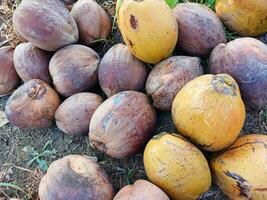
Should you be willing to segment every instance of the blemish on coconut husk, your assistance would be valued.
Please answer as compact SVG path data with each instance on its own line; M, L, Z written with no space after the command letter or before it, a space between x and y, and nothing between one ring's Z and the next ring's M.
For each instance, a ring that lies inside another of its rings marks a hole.
M252 186L241 176L233 172L231 172L227 171L226 173L225 171L225 175L235 180L237 188L239 189L240 193L239 195L243 197L245 197L249 199L251 199L251 195L250 193Z
M133 47L134 46L133 42L129 39L127 37L127 41L128 41L130 46Z
M267 191L267 188L255 188L254 191Z
M120 106L120 105L123 101L125 96L126 98L127 94L128 93L122 92L118 94L113 98L113 105Z
M238 146L231 147L227 149L222 151L222 153L226 153L225 152L233 150L244 146L247 145L251 146L253 152L255 152L255 148L252 146L258 144L262 144L264 148L266 148L267 150L267 144L263 142L259 141L254 141L256 142L247 142L242 144Z
M138 22L137 18L133 15L131 15L130 18L130 23L133 30L137 32L138 30Z
M45 86L38 84L34 84L30 90L29 89L28 96L33 99L38 99L38 100L42 98L45 93L46 95L47 88Z
M225 75L215 75L214 77L213 75L212 81L211 83L215 91L222 94L234 96L237 96L237 86L234 82L229 76Z

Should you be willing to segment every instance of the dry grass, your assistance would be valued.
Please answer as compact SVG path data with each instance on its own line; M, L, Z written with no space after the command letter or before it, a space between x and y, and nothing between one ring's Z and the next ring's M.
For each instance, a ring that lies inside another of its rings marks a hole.
M101 3L102 6L107 12L110 16L115 16L116 8L115 10L116 4L113 0L105 0L107 1L103 1L102 5Z
M2 0L2 4L0 6L0 46L7 44L8 44L14 48L21 42L21 40L17 35L12 25L12 19L13 13L19 3L19 1L7 0Z

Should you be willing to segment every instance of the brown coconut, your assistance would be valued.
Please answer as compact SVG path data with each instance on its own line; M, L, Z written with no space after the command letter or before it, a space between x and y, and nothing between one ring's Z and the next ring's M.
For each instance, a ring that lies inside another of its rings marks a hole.
M134 91L125 91L112 96L101 104L97 109L91 118L89 136L89 140L92 147L95 147L111 156L115 158L126 158L140 151L155 129L156 123L156 114L146 95L142 93Z
M66 99L58 108L55 115L56 123L59 128L60 129L65 133L72 135L81 135L88 134L90 121L93 114L97 108L102 102L102 98L98 95L93 93L78 93Z
M226 37L223 26L220 20L213 11L206 6L196 3L181 3L176 6L173 10L173 14L175 17L179 28L178 47L185 51L188 54L193 56L206 57L210 54L214 47L221 43L226 43Z
M168 196L158 187L155 185L145 180L138 180L132 185L128 185L121 189L114 198L113 200L142 200L140 199L149 200L169 200Z
M49 69L51 76L53 80L53 83L57 91L63 96L68 97L74 94L86 91L93 88L97 83L97 72L100 59L98 55L95 51L88 47L82 45L74 44L75 45L70 45L61 49L54 54L49 64Z
M199 76L203 74L201 63L201 59L196 57L182 56L175 56L167 59L161 62L154 67L150 73L147 80L146 85L146 90L148 95L152 97L153 101L153 105L158 109L163 111L167 111L171 110L172 103L177 93L190 81Z
M16 72L14 65L13 59L14 49L8 46L9 47L1 47L0 50L0 91L0 95L3 95L9 93L17 85L19 81L19 77Z
M22 0L13 15L13 24L16 31L23 38L30 42L36 46L44 50L50 51L54 51L60 48L69 44L74 43L78 40L78 29L76 24L73 18L64 3L58 0Z
M20 77L24 82L28 81L32 79L40 79L50 84L52 81L49 72L49 63L51 56L49 53L36 47L30 43L26 43L22 43L17 46L16 47L14 53L14 65L17 72Z
M85 156L75 155L69 155L53 162L49 167L46 174L42 179L39 186L39 196L40 200L105 200L112 200L114 195L113 188L111 184L105 171L94 161Z
M5 112L8 119L10 123L20 128L45 128L49 127L53 124L54 120L55 112L60 103L60 100L58 95L48 84L41 80L37 79L32 79L21 86L11 95L6 104L5 108Z
M104 56L100 63L98 73L98 77L100 85L102 89L108 97L120 92L130 90L140 91L144 89L146 80L148 74L148 70L144 63L143 63L133 56L126 45L122 44L117 44L110 49Z
M110 18L104 9L96 2L92 0L78 0L74 5L71 11L71 14L75 20L77 24L79 31L79 35L81 43L85 45L89 45L95 40L100 39L104 39L108 37L111 31L111 26L112 26Z

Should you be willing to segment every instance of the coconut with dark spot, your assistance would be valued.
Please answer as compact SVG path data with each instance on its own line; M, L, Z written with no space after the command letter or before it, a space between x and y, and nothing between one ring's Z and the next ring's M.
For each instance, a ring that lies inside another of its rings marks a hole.
M131 53L126 45L122 44L117 44L110 49L105 55L101 61L99 66L98 75L99 82L102 89L105 93L109 97L115 94L123 91L132 90L140 91L144 89L146 80L148 74L148 70L144 63L135 58Z
M97 72L100 59L98 55L95 51L88 47L82 45L74 44L75 45L70 45L61 49L54 54L49 64L49 69L51 76L53 80L53 83L57 91L63 96L67 97L77 93L87 91L93 88L97 83Z
M88 134L90 121L93 114L97 108L102 102L102 98L98 95L93 93L87 93L83 92L85 93L79 93L72 96L66 99L58 108L55 115L56 123L59 128L60 129L65 133L72 135L81 135Z
M54 51L64 46L74 43L78 40L78 29L76 24L73 18L70 14L68 10L62 2L58 0L22 0L18 7L15 11L13 15L13 24L16 32L24 38L32 43L36 46L44 50L50 51Z
M0 48L0 95L3 95L9 93L18 83L20 79L16 72L14 65L13 60L14 49L8 46L9 47L4 47Z
M113 188L109 180L105 171L94 161L85 156L75 155L69 155L53 162L49 167L46 174L42 179L39 186L39 194L40 200L112 200L114 195Z
M170 7L166 4L165 0L123 0L121 4L117 4L118 26L125 42L132 54L142 61L149 63L155 64L168 57L173 51L176 45L177 41L178 33L178 29L177 24L175 18L172 14Z
M223 26L220 20L213 11L206 6L195 3L180 3L174 8L172 12L176 19L179 29L178 47L185 51L188 55L203 57L209 56L214 47L221 43L226 43L226 37Z
M21 79L25 82L32 79L40 79L48 83L52 83L52 80L50 76L48 66L49 68L49 63L51 56L49 53L36 47L30 43L26 43L22 43L17 46L16 47L14 53L14 65L17 72Z
M6 104L5 108L5 112L8 119L10 123L20 128L45 128L49 127L53 124L55 112L60 103L60 100L58 95L48 84L41 80L36 79L32 79L21 86L11 95Z
M167 59L161 62L154 67L150 73L147 80L146 85L146 90L148 95L152 97L154 107L160 110L165 111L171 110L172 103L177 93L183 88L185 84L197 77L203 74L203 70L201 64L201 59L196 57L182 56L175 56Z
M237 82L240 88L242 97L244 98L244 100L248 107L259 110L264 108L267 104L267 46L263 43L256 39L252 38L240 38L225 44L221 44L216 47L213 51L210 58L209 63L209 68L211 73L215 74L222 73L226 73L231 75Z
M126 158L140 151L155 129L156 123L156 114L146 95L142 93L134 91L125 91L112 96L99 106L91 118L89 136L89 140L92 147L95 147L111 156L115 158Z
M104 9L96 2L92 0L78 0L74 5L71 11L71 14L75 20L77 24L79 31L79 36L81 43L85 45L89 45L95 40L100 39L104 39L108 37L111 31L111 21L108 15Z
M214 157L211 161L211 168L213 172L215 182L223 191L227 195L230 200L245 200L249 199L266 200L267 198L267 159L267 135L256 134L252 134L239 137L233 145L224 150L220 153L214 155Z

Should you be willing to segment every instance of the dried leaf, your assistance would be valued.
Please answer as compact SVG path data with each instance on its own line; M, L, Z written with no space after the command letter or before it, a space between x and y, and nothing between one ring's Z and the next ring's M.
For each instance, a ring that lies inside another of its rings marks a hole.
M0 127L2 127L9 123L9 122L4 111L0 111Z

